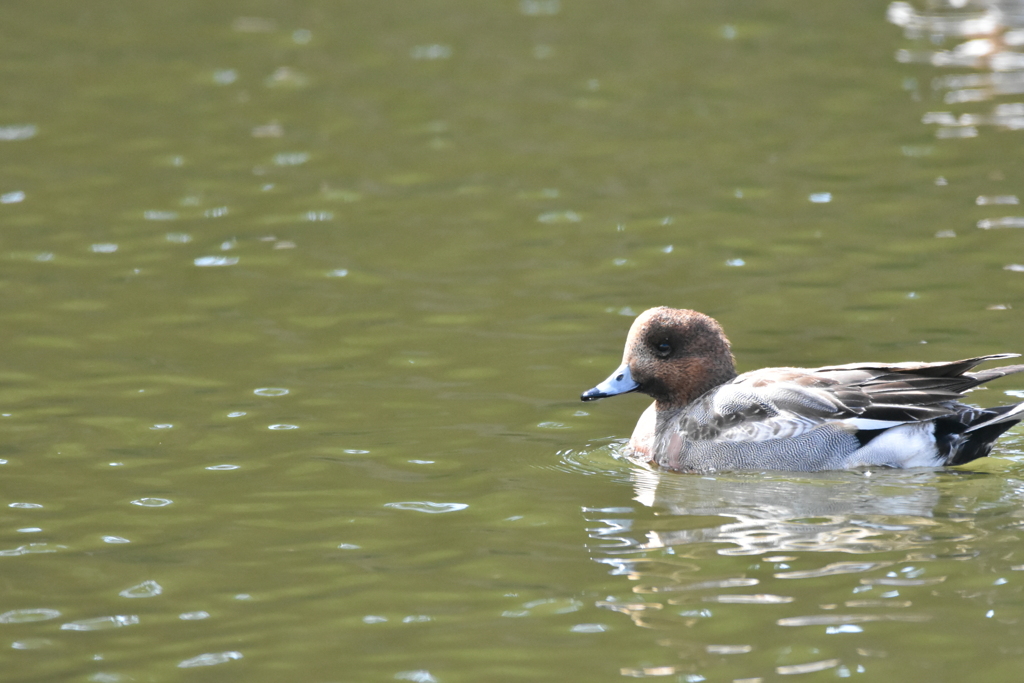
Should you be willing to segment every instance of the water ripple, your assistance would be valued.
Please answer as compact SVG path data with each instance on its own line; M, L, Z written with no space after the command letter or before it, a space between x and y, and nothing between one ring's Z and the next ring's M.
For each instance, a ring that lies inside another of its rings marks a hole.
M441 503L426 501L411 501L409 502L402 502L386 503L383 507L402 510L408 510L432 514L459 511L469 508L468 504L458 503Z
M891 565L893 562L838 562L829 564L821 568L812 570L784 572L778 572L773 575L777 578L788 579L815 578L834 575L866 572Z
M760 584L760 580L755 578L728 578L726 579L698 582L690 584L686 584L663 586L637 586L634 590L637 594L650 593L657 593L691 591L728 588L747 587Z
M206 619L210 617L209 613L205 611L193 611L179 614L179 619L184 620L202 620Z
M33 137L37 134L37 126L33 124L23 124L19 125L12 125L0 126L0 141L13 141L29 139Z
M0 556L17 556L38 553L52 553L67 549L67 546L42 543L31 543L11 549L0 550Z
M25 609L8 611L0 615L0 623L26 623L54 619L62 615L58 610L43 608L36 609Z
M21 650L40 649L52 646L54 644L52 640L44 638L30 638L17 641L11 643L11 649Z
M735 654L745 654L753 651L753 646L744 644L744 645L706 645L704 650L710 654L720 654L724 655Z
M147 507L164 507L172 504L173 500L151 497L143 498L131 501L132 505Z
M114 615L80 620L66 623L61 625L61 630L85 631L91 631L115 628L139 624L139 617L136 615Z
M861 584L870 585L907 586L935 585L944 582L947 577L942 576L938 577L926 578L919 579L907 578L903 579L899 578L882 577L876 578L865 578L860 580Z
M625 483L630 481L630 471L623 467L623 459L619 454L619 450L626 441L621 439L610 439L606 442L599 444L587 444L581 449L566 449L555 452L559 461L542 467L574 474L597 475L611 478Z
M776 673L783 675L798 674L815 672L837 667L840 663L840 659L829 659L797 665L776 666Z
M405 680L412 681L415 683L437 683L437 679L427 670L413 670L411 671L403 671L395 674L394 678L397 680Z
M243 659L242 653L235 651L226 651L217 653L205 653L183 661L178 664L178 668L188 668L218 665L234 660Z
M253 390L253 394L261 396L272 397L283 396L289 394L289 390L285 388L271 387L264 387Z
M119 592L119 596L127 598L145 598L154 597L160 595L163 591L162 587L155 581L148 580Z
M909 622L916 623L928 621L932 618L928 615L884 614L829 614L825 615L813 615L783 618L777 620L776 624L787 627L854 624L884 621Z
M239 257L209 256L194 258L194 265L200 267L206 267L229 266L237 264L239 261Z
M790 596L786 596L771 594L734 594L732 595L722 595L706 596L702 599L707 602L716 602L726 604L783 604L792 602L796 599Z

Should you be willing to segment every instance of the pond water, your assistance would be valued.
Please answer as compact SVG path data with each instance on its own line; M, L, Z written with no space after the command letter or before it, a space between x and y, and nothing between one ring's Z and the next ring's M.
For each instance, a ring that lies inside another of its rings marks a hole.
M632 316L653 304L695 308L722 320L741 367L939 359L1024 350L1023 163L1024 24L1014 8L975 4L558 0L382 3L250 0L121 3L9 0L0 7L0 296L0 521L0 663L5 681L566 681L649 677L672 681L1017 680L1024 664L1024 430L1011 430L991 457L955 471L678 475L635 468L615 455L646 403L639 395L582 405L577 397L615 368ZM998 380L970 398L987 406L1021 400L1021 378Z

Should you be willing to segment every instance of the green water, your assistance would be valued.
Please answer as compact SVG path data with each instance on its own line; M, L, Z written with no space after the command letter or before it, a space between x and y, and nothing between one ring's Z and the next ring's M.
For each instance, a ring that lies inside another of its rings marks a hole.
M898 51L952 50L960 38L913 40L886 19L886 3L521 1L517 2L9 2L0 7L0 511L0 669L3 681L249 681L600 681L645 676L674 681L1016 681L1024 664L1024 431L1010 431L993 456L964 471L686 476L636 470L613 456L646 403L637 395L585 405L577 397L615 367L632 316L652 304L697 308L722 320L742 369L873 360L942 360L1023 349L1024 273L1024 232L976 227L979 221L1021 216L1020 132L1007 125L936 126L928 112L988 115L1014 95L947 105L942 77L991 74L986 65L953 69L896 57ZM1024 385L1010 377L970 397L985 406L1011 402Z

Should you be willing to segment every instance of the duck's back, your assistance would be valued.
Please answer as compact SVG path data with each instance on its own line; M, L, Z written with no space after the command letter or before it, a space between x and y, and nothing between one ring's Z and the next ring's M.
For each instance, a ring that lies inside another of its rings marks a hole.
M965 391L993 378L1024 370L1024 366L1007 366L975 373L965 372L982 361L1005 356L990 356L948 363L856 364L809 369L773 368L746 373L707 392L683 408L659 414L652 450L659 465L682 471L754 469L813 470L838 469L874 465L894 467L938 466L962 463L989 454L992 441L1021 418L1013 406L987 410L976 409L955 401Z

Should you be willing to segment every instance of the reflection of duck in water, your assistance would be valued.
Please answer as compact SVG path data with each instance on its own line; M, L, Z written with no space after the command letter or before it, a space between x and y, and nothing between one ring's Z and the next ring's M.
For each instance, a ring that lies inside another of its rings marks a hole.
M627 545L630 550L710 543L732 545L717 551L721 555L751 555L771 552L803 550L856 553L869 553L911 547L921 542L921 537L936 526L933 516L941 497L938 474L933 471L891 471L868 477L849 472L794 475L720 475L713 477L663 477L658 471L636 468L632 473L637 502L658 509L659 527L645 531L635 528L631 530L645 535L645 540ZM675 530L668 518L686 518Z
M632 457L678 471L763 470L831 470L868 466L907 467L959 465L988 455L996 438L1024 417L1024 403L988 409L973 408L955 400L969 390L993 379L1024 370L1023 364L969 372L984 361L1008 358L1018 354L999 354L944 363L853 364L815 368L768 368L737 375L728 340L716 320L694 311L660 307L643 312L629 330L622 364L609 378L580 397L587 401L637 390L656 399L642 415L627 448Z

